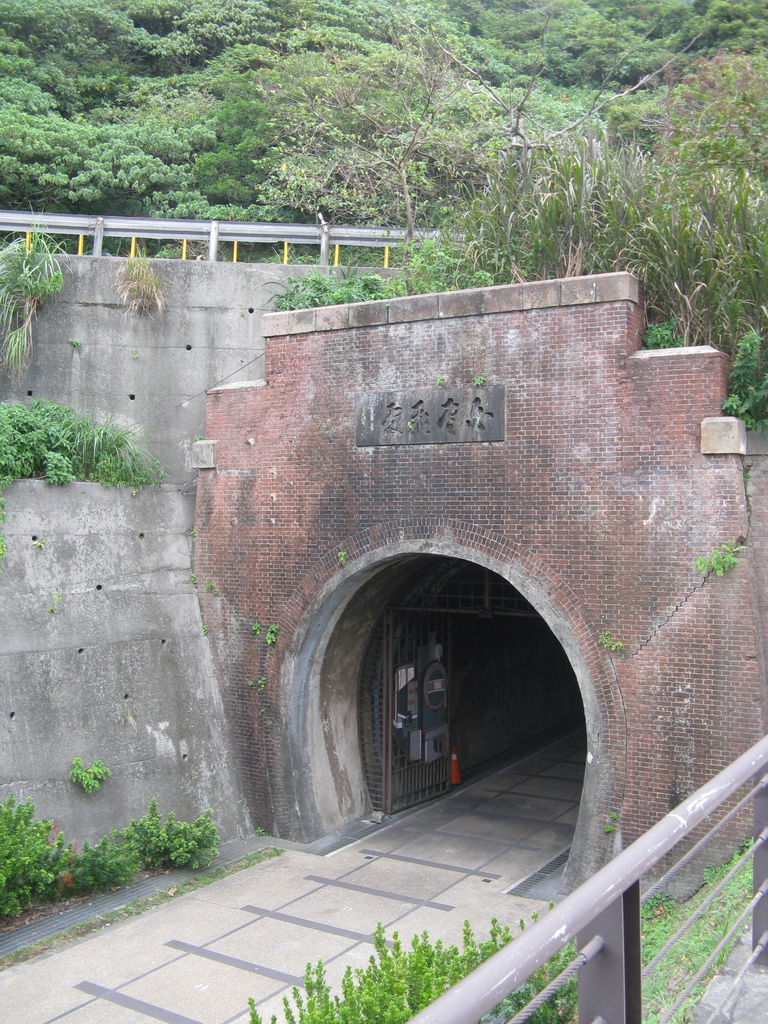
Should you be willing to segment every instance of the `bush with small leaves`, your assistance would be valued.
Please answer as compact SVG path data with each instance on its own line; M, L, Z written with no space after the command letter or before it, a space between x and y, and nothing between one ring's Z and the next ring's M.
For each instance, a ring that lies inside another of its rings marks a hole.
M134 851L145 868L182 867L198 868L207 866L218 853L218 832L211 818L212 813L210 809L191 822L178 820L172 811L163 823L158 807L158 799L152 798L146 815L139 819L132 819L129 825L120 833L114 833L113 838L122 837L127 845Z
M57 878L67 867L71 851L64 847L63 833L54 836L52 820L34 820L35 806L29 799L19 804L11 794L0 806L0 916L16 915L34 903L57 898Z
M126 844L104 837L94 846L84 843L82 851L74 854L68 869L63 876L63 888L65 894L80 895L95 892L101 892L126 884L131 881L140 868L139 858L134 850Z

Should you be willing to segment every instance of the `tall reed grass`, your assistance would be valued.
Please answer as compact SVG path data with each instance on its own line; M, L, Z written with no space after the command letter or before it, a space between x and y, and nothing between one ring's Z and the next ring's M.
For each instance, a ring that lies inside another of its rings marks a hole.
M32 345L32 322L42 303L57 293L63 285L63 277L56 257L59 247L51 238L39 233L31 233L28 247L25 238L14 239L0 251L0 357L5 368L13 375L21 375L28 362Z

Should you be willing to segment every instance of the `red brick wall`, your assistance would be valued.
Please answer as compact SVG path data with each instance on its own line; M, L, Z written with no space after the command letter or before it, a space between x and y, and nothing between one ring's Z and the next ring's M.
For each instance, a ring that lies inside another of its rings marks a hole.
M639 353L642 316L634 283L623 274L416 299L266 317L266 386L215 390L208 397L207 437L217 440L217 468L199 473L196 574L214 581L222 597L204 593L206 623L228 683L225 699L255 820L270 828L293 830L284 750L291 740L284 693L280 692L282 664L322 587L332 586L342 550L350 562L390 543L446 540L510 566L544 593L571 630L594 684L613 775L592 813L620 812L623 839L628 841L756 739L762 728L762 686L750 557L722 579L704 578L693 569L696 557L747 532L741 461L737 455L703 456L698 442L701 418L719 415L725 392L726 358L710 349ZM355 394L434 387L438 377L469 384L476 375L507 386L505 442L356 448ZM250 631L253 621L280 626L279 642L269 648ZM597 640L608 629L625 645L613 656Z

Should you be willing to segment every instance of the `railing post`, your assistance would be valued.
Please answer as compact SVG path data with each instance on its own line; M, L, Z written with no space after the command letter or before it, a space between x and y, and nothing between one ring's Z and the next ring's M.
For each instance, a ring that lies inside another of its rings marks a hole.
M642 1017L639 882L634 882L592 921L588 929L579 934L578 943L579 949L596 935L600 935L604 943L602 950L580 970L578 987L579 997L579 1024L589 1024L597 1018L603 1018L606 1024L641 1024Z
M217 252L219 232L219 221L211 221L210 226L208 256L208 261L216 261L217 257Z
M752 933L753 950L756 947L762 936L768 929L768 896L764 896L756 905L753 912ZM768 784L755 795L753 802L754 816L754 834L756 838L768 824ZM768 875L768 843L762 843L756 849L753 858L753 891L756 892ZM757 958L755 962L762 965L768 966L768 947Z
M92 253L93 256L101 256L102 250L104 231L104 217L97 217L95 223Z
M329 263L330 235L330 227L323 222L321 226L320 251L320 267L328 267Z

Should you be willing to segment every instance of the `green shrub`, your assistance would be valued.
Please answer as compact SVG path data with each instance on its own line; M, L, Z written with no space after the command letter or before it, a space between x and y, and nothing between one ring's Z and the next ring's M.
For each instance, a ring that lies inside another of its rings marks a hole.
M643 346L647 349L662 349L683 346L684 340L678 331L676 321L672 319L649 325L642 339Z
M365 969L347 969L341 982L341 995L332 995L326 980L323 964L309 965L305 974L303 991L293 988L291 1000L284 998L284 1020L289 1024L404 1024L416 1013L428 1005L510 941L510 930L493 919L488 940L478 943L469 924L465 922L462 948L446 946L439 940L432 942L426 932L413 938L410 949L405 949L396 933L391 948L387 946L383 926L378 924L374 937L374 954ZM513 1014L559 973L573 956L573 948L569 946L536 972L524 987L503 1001L504 1019ZM576 1008L575 982L563 988L531 1017L532 1024L564 1024L572 1019ZM250 1000L250 1024L263 1024L254 1002Z
M79 414L73 408L35 398L29 405L18 403L0 403L0 488L7 486L15 480L27 478L42 478L56 484L79 480L96 482L106 485L139 487L160 482L163 476L151 461L134 428L118 424L109 416L101 424Z
M49 820L34 820L35 805L29 800L18 804L10 795L0 806L0 916L17 914L34 903L55 898L57 894L57 878L66 869L71 851L63 846L63 834L52 835L53 823Z
M281 311L357 302L383 298L388 294L385 281L381 276L369 273L335 276L322 271L314 271L304 275L288 277L284 291L275 298L274 310Z
M123 832L114 834L113 838L122 837L127 845L134 851L143 866L147 868L174 867L188 867L197 868L207 866L218 853L218 832L211 818L210 808L193 822L178 821L173 811L163 823L158 807L157 799L153 798L150 802L147 814L139 819L133 819Z
M723 406L723 410L726 414L739 417L744 420L748 428L762 431L768 433L768 359L762 345L762 340L756 332L751 331L744 334L738 342L732 368L729 389L729 396Z
M81 852L74 854L70 863L68 871L63 876L65 894L81 895L89 893L106 891L112 888L124 885L131 881L141 867L135 851L128 845L105 836L93 848L86 842Z

